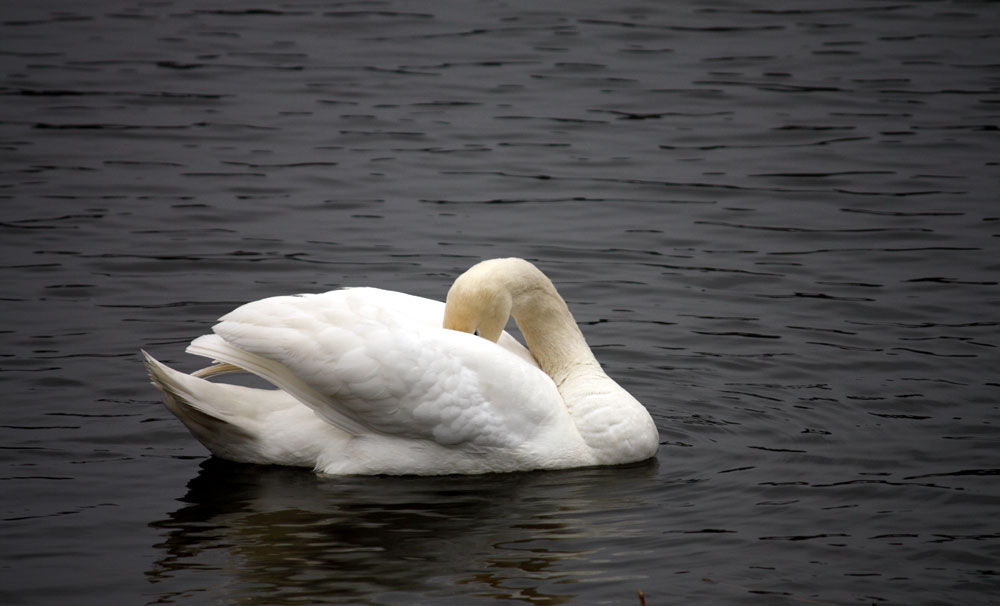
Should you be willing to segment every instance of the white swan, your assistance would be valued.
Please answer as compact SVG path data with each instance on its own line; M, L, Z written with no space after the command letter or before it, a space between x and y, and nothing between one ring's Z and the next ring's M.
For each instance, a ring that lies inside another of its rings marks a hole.
M449 291L446 304L401 293L370 288L351 288L319 294L274 297L246 304L221 318L213 333L195 339L186 351L217 360L217 364L188 375L171 369L143 352L153 384L163 392L166 405L200 441L218 457L241 462L303 466L328 474L465 474L621 464L652 458L658 447L658 432L646 408L603 372L564 302L548 278L529 262L519 259L495 259L476 264L457 279ZM267 380L279 389L257 389L208 381L205 377L231 371L249 371ZM531 353L503 330L511 314L515 318Z

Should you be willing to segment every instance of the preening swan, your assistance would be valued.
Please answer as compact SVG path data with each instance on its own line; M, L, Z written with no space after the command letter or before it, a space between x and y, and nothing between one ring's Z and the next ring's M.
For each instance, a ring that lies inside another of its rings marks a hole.
M152 383L163 392L165 404L214 455L239 462L303 466L328 474L434 474L503 472L631 463L653 457L658 447L658 432L646 408L602 371L565 303L549 279L530 262L514 258L483 261L463 273L450 288L445 303L376 288L350 288L319 294L274 297L248 303L222 317L211 334L194 339L186 351L215 360L216 364L187 375L170 368L143 352ZM270 381L277 389L258 389L209 381L208 376L233 371L247 371ZM529 346L527 350L503 329L512 315Z

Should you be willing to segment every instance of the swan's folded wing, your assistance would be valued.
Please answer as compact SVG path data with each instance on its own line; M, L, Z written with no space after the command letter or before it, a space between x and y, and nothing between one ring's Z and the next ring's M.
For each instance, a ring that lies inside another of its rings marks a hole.
M377 289L352 289L321 294L267 299L242 306L221 319L210 336L195 342L189 350L244 367L288 391L326 420L357 436L372 432L433 441L443 445L474 444L486 447L513 446L530 438L549 417L566 413L554 384L537 367L504 348L477 337L440 328L441 303Z

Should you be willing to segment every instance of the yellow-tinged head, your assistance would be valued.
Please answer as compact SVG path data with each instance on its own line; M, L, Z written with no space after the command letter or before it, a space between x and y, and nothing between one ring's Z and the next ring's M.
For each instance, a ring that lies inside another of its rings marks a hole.
M448 293L443 324L444 328L475 334L496 343L501 336L510 316L514 317L532 355L542 369L559 384L571 369L588 368L600 368L567 306L549 279L537 268L529 262L518 258L490 259L476 264L456 279Z
M503 280L497 280L495 270L499 269L496 262L501 260L495 260L478 264L461 275L453 284L447 295L443 327L447 329L476 334L495 343L501 336L510 316L512 304L512 295Z

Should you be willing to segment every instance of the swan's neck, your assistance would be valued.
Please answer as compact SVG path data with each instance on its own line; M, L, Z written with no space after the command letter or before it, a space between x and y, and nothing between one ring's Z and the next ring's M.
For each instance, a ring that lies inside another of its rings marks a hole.
M524 260L511 258L484 261L472 267L457 279L448 293L443 327L466 332L479 331L480 335L494 342L499 339L510 315L514 317L532 354L539 365L562 389L563 383L580 371L592 376L601 372L601 367L594 357L566 304L549 279L532 264Z
M639 402L605 374L592 353L565 302L547 277L530 263L520 259L495 259L482 262L472 267L456 280L448 292L443 327L468 333L479 331L480 335L494 342L499 339L510 316L514 317L533 356L542 370L554 381L577 430L592 452L598 464L641 460L655 454L658 441L656 428L650 416Z
M525 290L514 291L511 312L532 354L542 370L547 373L559 387L573 374L580 371L600 370L600 366L590 349L567 305L548 279L539 272L540 280L532 283Z

